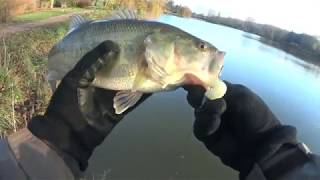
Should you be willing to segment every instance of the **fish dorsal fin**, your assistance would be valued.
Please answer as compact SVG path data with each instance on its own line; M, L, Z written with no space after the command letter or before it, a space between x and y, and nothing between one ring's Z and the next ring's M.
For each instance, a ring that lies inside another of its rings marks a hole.
M112 13L111 14L111 15L106 17L105 19L108 20L123 19L139 19L139 17L137 13L136 12L136 11L128 9L122 9L124 10L119 10L115 11Z
M75 14L71 16L71 21L69 26L69 30L70 30L74 29L87 22L89 21L83 17L82 16L78 14Z

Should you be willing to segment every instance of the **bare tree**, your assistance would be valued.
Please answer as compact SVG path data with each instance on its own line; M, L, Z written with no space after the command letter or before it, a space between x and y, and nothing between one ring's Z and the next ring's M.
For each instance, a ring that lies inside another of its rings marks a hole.
M50 8L52 9L54 6L55 0L50 0Z

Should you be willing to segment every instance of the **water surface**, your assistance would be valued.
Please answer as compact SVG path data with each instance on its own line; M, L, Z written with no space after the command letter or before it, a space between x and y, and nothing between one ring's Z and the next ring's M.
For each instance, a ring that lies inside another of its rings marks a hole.
M193 111L187 104L183 89L168 93L162 93L154 95L123 120L105 141L95 152L91 160L87 175L96 179L102 178L111 179L222 179L226 180L237 179L237 173L224 165L213 155L208 152L203 145L194 138L192 133ZM240 83L246 85L255 92L265 101L280 120L285 124L296 126L299 134L299 140L306 143L313 152L320 153L320 73L319 67L309 64L282 51L261 43L251 38L248 38L248 34L241 31L192 19L184 19L172 16L161 16L160 21L177 26L213 44L220 49L227 52L222 78L233 83Z

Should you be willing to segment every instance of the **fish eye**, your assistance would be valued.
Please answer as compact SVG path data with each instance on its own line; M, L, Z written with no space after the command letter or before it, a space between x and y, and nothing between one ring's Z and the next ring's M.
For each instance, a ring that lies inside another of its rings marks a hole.
M201 41L198 45L198 47L199 49L204 51L205 50L208 48L207 44L205 42Z

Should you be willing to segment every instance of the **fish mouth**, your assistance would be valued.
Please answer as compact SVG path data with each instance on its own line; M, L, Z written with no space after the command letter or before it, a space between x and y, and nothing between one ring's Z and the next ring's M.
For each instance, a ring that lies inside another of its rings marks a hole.
M205 76L202 80L200 75L199 77L197 74L191 73L186 73L184 76L184 83L190 85L197 85L201 86L207 90L213 90L213 86L215 86L211 83L214 83L216 80L221 78L222 72L224 66L222 65L218 73L219 74L212 75L211 76L209 71L209 78L207 78L208 74L202 71L198 72L200 74L205 73Z
M210 76L208 82L206 82L202 81L202 85L207 91L211 91L215 89L214 87L216 87L216 85L212 83L216 83L218 79L219 80L220 80L222 75L222 71L224 67L224 65L222 65L217 74L209 75Z
M199 85L204 87L205 88L206 88L205 83L199 78L195 75L191 73L186 73L184 76L185 82L186 84L193 85Z
M193 85L201 86L202 87L207 90L211 88L214 88L212 87L195 75L190 73L186 73L188 74L185 74L184 79L184 84Z

